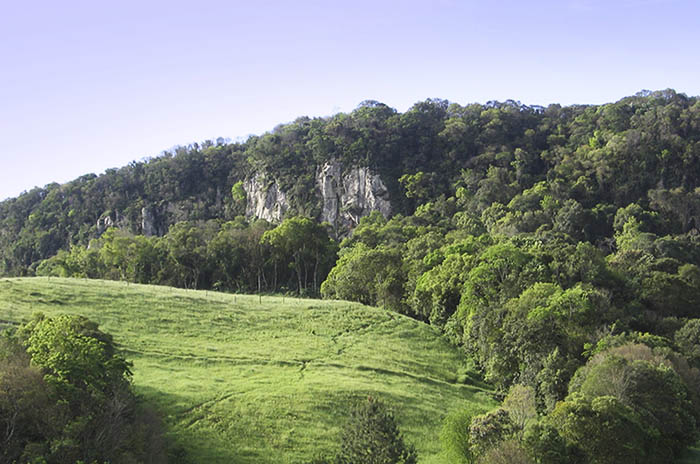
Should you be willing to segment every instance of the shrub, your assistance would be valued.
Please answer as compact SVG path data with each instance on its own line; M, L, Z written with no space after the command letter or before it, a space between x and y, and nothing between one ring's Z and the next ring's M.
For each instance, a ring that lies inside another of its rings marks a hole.
M416 464L417 456L414 446L405 443L402 433L398 429L393 415L385 405L379 400L369 397L366 401L362 402L354 408L342 434L341 447L337 460L338 464Z

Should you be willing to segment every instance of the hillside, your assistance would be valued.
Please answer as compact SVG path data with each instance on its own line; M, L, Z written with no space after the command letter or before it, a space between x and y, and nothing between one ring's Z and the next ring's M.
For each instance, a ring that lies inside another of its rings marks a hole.
M470 430L469 444L460 443L454 461L490 459L489 453L517 452L536 462L542 453L556 453L565 461L662 463L680 457L700 436L700 100L671 90L639 93L605 105L530 107L513 101L466 105L427 99L402 114L378 102L364 102L352 113L317 119L301 118L240 144L195 145L117 170L34 191L0 204L0 275L89 278L231 293L294 294L361 303L393 311L353 313L351 326L369 330L393 313L428 323L461 349L435 379L448 381L457 375L460 361L476 368L499 395L518 394L531 415L515 423L506 408L479 418L450 399L426 395L422 404L442 403L441 414L456 410L462 415L454 430ZM258 327L242 345L245 361L274 359L297 381L309 382L310 365L343 371L348 365L368 376L385 369L379 360L337 345L353 337L341 328L326 333L313 325L298 351L282 358L259 354ZM200 364L221 362L218 343L200 342L216 336L221 324L194 324L164 338ZM431 348L404 349L400 363L381 382L394 382L397 370L422 379L435 354ZM232 402L225 390L198 400L205 408L240 407L240 416L259 416L266 412ZM267 449L298 439L288 418L283 429L269 427ZM280 331L287 319L259 322L291 348L297 338ZM192 421L183 426L188 434L217 427L235 435L231 424ZM177 320L160 301L155 304L165 321L153 320L154 327ZM394 327L388 343L370 334L373 343L395 347L401 329ZM349 352L358 354L358 364L337 362ZM196 328L195 349L183 343ZM330 353L332 361L318 361L317 353ZM328 305L302 311L306 318ZM151 352L134 347L136 359ZM147 382L160 382L156 370ZM190 388L185 381L173 391ZM368 354L376 348L360 344Z
M436 329L397 314L354 303L224 294L93 280L46 278L0 279L0 313L4 322L18 322L36 312L81 314L99 323L102 329L112 334L124 355L134 363L134 386L147 400L156 403L176 444L185 449L191 462L224 463L255 463L300 462L335 449L339 430L353 401L374 394L394 406L400 427L417 447L422 463L438 462L439 443L437 439L444 413L466 403L495 404L489 399L488 390L463 368L463 356L443 339Z
M687 232L700 224L698 213L698 148L700 141L700 101L669 89L655 92L646 91L605 105L528 106L512 101L462 105L438 99L419 102L403 114L377 101L362 102L355 111L322 118L302 117L241 143L206 142L185 147L99 175L87 174L63 185L54 183L0 203L0 274L17 276L33 274L40 261L76 244L85 246L111 226L133 234L163 236L174 224L184 221L230 221L243 214L276 222L296 214L328 222L333 235L343 237L373 210L385 215L412 214L418 205L463 190L468 209L479 214L495 202L517 212L534 208L525 198L509 203L542 182L547 182L551 220L560 212L559 224L576 238L598 243L611 237L613 211L633 202L664 214L674 233ZM510 226L520 231L534 231L541 223L541 217L525 217ZM578 224L583 216L588 224Z

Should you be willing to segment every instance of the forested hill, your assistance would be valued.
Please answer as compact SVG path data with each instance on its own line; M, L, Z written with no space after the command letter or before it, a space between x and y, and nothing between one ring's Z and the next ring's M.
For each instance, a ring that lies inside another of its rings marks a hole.
M446 427L457 462L541 462L562 463L670 463L700 438L700 119L700 100L668 90L642 93L604 106L530 107L511 102L461 106L436 99L418 103L402 115L380 103L364 102L354 112L323 119L302 118L240 144L207 143L109 172L35 190L0 205L1 273L100 278L182 287L242 292L289 292L349 300L382 307L430 323L463 350L466 358L505 399L503 408L479 417L465 411ZM515 452L529 454L534 460L500 459Z
M659 233L683 233L698 227L700 166L700 104L697 99L669 90L641 93L602 106L525 106L512 101L462 106L442 100L426 100L401 113L379 102L364 102L352 113L312 119L303 117L242 143L206 142L185 147L96 176L91 173L66 184L49 184L0 203L0 272L5 275L33 275L39 262L74 244L85 245L112 225L134 234L164 235L172 224L183 221L230 220L247 212L262 214L273 221L297 215L320 219L346 214L350 219L336 233L342 236L372 209L381 209L374 198L344 210L342 204L329 214L318 172L332 162L342 177L357 168L378 183L387 206L383 214L412 214L420 203L461 195L460 207L478 217L487 210L485 221L499 221L502 230L535 231L543 222L543 216L549 216L555 228L596 244L612 236L614 212L633 203L655 214L654 226ZM284 208L270 213L264 204L251 204L256 195L273 208L281 203ZM346 192L333 192L341 203Z

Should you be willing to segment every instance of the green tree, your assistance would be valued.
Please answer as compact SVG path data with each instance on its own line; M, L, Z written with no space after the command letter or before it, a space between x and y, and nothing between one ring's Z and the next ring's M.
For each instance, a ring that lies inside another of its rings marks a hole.
M616 464L624 462L656 462L645 459L645 451L646 441L652 438L644 426L642 418L633 409L611 396L600 396L590 400L579 394L574 394L558 404L548 418L565 440L571 445L581 450L590 464Z
M604 404L617 406L609 410L621 415L610 422L622 428L629 427L635 434L627 433L618 437L617 445L619 450L607 449L608 455L617 456L627 453L623 450L637 448L643 451L644 460L638 456L639 462L659 463L668 461L669 456L677 456L688 446L697 440L698 434L692 404L689 399L687 387L668 359L644 344L626 344L597 354L576 373L570 384L571 395L578 395L572 402L594 406L599 398L608 398ZM588 436L588 440L600 440L608 444L609 437ZM588 415L596 420L609 421L604 415ZM592 456L606 451L590 449L588 453ZM560 418L563 413L557 412L558 406L552 414ZM567 433L560 427L560 432L566 439ZM591 423L585 427L594 427Z
M0 423L2 427L0 455L6 458L3 462L44 462L48 464L61 464L67 462L112 462L116 464L150 461L155 463L163 462L164 454L156 423L139 403L130 387L130 364L116 353L114 342L109 335L99 330L97 324L79 316L62 315L51 318L38 315L13 333L0 335Z
M380 246L374 249L370 249L363 243L359 243L355 246L344 250L335 266L330 272L326 280L321 287L321 292L324 298L344 299L359 302L370 305L381 305L391 309L400 310L403 293L403 283L405 279L402 267L402 256L398 250Z
M276 269L280 263L293 270L296 277L297 291L302 294L308 289L314 294L318 294L321 277L325 276L335 259L336 251L335 243L330 239L326 230L323 226L308 218L302 217L293 217L285 220L277 227L265 233L262 237L262 243L269 245Z
M474 417L469 426L469 438L471 445L471 449L475 456L481 457L504 441L512 437L514 432L514 425L507 411L501 407L497 409Z
M351 411L349 420L344 429L341 438L341 448L337 458L338 464L415 464L417 460L417 455L413 446L405 442L403 435L399 430L394 417L384 403L370 396L366 401L361 402Z

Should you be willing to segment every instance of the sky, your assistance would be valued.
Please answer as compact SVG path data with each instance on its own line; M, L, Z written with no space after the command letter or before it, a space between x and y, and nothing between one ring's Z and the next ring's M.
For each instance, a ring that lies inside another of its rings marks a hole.
M672 88L689 96L700 96L700 3L695 0L424 0L298 0L214 1L142 0L36 1L0 0L0 200L52 182L63 182L153 156L175 146L222 137L241 140L302 116L317 117L352 111L362 100L379 100L402 112L426 98L441 98L461 104L511 99L527 104L597 104L611 102L640 91Z

